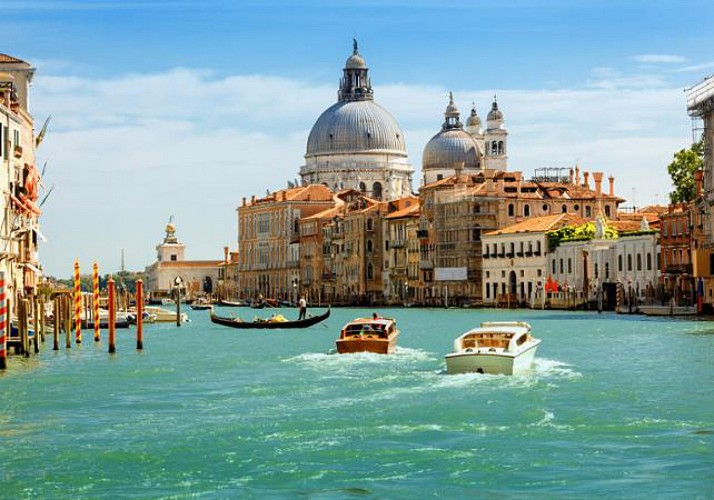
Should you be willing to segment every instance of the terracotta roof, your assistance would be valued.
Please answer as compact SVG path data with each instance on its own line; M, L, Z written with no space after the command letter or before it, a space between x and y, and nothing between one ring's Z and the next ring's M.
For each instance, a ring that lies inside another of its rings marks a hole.
M639 221L630 220L624 221L607 221L607 224L615 229L619 232L626 232L639 231L641 227L641 217Z
M303 218L302 220L314 220L330 218L339 217L343 215L345 210L344 204L324 210L317 213L311 216Z
M488 236L494 236L504 234L510 234L530 232L543 232L559 228L568 225L579 225L585 223L585 219L573 214L565 213L539 217L531 217L526 220L486 234Z
M418 217L420 213L420 206L417 200L417 202L408 207L402 209L394 212L390 214L385 217L387 219L395 219L405 217Z
M26 62L22 60L6 54L0 53L0 63L23 63L27 64Z
M285 201L333 201L333 193L328 187L322 184L311 184L294 188L289 188L273 192L262 198L257 199L248 205L264 203L269 203Z

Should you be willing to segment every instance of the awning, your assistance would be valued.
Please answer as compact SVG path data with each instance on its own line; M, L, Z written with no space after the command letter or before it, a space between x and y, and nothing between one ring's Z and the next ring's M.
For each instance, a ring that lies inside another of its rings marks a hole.
M38 275L41 275L41 271L37 267L32 264L28 263L21 263L18 265L29 269Z

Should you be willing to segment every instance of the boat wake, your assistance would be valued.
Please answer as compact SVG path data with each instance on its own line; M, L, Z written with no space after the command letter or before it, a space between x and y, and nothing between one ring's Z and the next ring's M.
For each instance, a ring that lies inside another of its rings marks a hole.
M306 353L284 359L283 362L300 364L328 370L337 369L340 367L353 367L357 365L373 364L374 365L388 365L396 362L400 364L432 361L438 359L434 354L423 350L401 347L397 347L394 353L387 355L364 352L357 353L337 354L334 350L327 353Z

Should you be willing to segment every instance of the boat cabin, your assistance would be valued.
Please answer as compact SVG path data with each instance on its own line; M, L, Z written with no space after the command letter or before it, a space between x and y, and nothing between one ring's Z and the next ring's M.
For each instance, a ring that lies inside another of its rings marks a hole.
M340 338L345 339L356 339L361 337L374 338L380 338L387 339L391 334L395 332L395 324L393 320L384 318L385 319L358 319L347 324L342 330Z

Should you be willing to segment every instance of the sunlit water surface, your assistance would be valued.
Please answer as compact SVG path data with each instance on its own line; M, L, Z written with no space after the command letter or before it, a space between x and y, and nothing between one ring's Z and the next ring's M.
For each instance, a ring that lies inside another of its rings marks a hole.
M383 315L396 317L402 334L395 355L332 354L339 329L348 319L371 314L371 310L334 309L327 322L303 331L241 331L210 324L207 311L189 311L191 322L184 325L146 325L144 352L136 352L134 330L118 330L117 355L107 355L106 331L98 345L88 332L82 345L53 352L49 340L38 357L11 357L9 369L0 378L0 498L528 498L714 499L714 323L547 311L433 310L411 309L379 310ZM485 320L528 320L541 343L532 372L522 376L446 375L444 359L457 335ZM250 309L220 308L219 314L255 315Z

